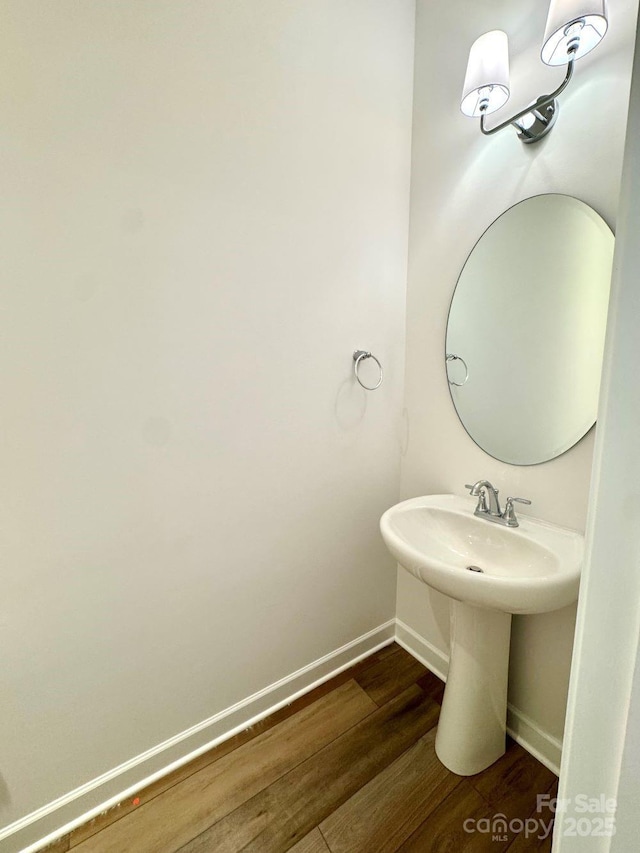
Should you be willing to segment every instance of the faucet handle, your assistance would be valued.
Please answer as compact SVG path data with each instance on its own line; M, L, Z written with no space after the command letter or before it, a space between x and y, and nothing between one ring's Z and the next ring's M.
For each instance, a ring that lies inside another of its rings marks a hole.
M514 509L514 503L519 503L527 505L531 505L531 501L527 499L516 497L508 497L506 501L503 516L508 526L517 527L518 525L518 521Z
M488 513L488 509L486 501L486 493L483 486L476 490L477 484L466 484L465 487L469 490L471 495L478 498L478 502L475 511L476 515L481 513L486 514Z

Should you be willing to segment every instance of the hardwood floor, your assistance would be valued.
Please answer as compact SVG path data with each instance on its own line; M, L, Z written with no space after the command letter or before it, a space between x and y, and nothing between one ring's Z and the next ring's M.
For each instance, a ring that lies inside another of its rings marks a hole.
M557 778L513 741L504 756L484 773L465 778L454 775L439 763L434 750L435 733L443 690L442 683L394 643L246 731L215 748L67 836L50 849L56 853L250 853L452 853L508 850L512 853L550 852L551 837L539 838L541 827L525 821L541 817L547 826L551 813L536 815L536 795L551 792ZM502 814L505 823L492 833L493 819Z

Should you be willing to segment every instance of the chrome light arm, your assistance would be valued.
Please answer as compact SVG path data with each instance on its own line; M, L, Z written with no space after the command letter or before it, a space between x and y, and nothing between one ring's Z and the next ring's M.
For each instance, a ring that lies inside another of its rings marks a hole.
M487 128L485 124L485 113L488 104L481 105L480 128L483 135L492 135L510 125L514 126L523 142L534 142L541 138L550 130L555 119L558 107L556 99L567 87L572 77L575 61L572 56L568 62L566 75L563 81L553 93L539 97L534 104L527 107L495 127ZM529 130L516 122L527 114L533 114L536 120L535 124Z

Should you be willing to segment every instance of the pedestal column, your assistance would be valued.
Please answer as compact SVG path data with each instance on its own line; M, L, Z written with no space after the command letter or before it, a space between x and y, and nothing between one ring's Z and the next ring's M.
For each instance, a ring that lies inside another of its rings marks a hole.
M476 774L494 763L505 751L508 671L512 614L475 607L451 599L450 605L451 645L449 672L436 736L435 749L440 761L454 773L465 776Z

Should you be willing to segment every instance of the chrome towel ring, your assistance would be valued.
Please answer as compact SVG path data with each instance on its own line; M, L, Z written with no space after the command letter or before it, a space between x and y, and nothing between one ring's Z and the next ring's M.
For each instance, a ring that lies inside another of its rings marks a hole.
M354 368L354 374L359 384L364 388L371 391L379 388L383 380L383 369L381 364L377 358L370 352L362 350L357 350L353 352ZM359 368L361 361L369 358L372 358L378 366L380 373L379 379L376 385L372 386L365 385L360 378L359 373Z
M448 371L447 373L447 377L449 384L453 385L457 387L461 387L465 385L469 378L469 372L467 364L463 358L455 354L446 354L446 362L456 361L460 361L464 366L465 372L465 376L462 382L456 382L448 378Z

